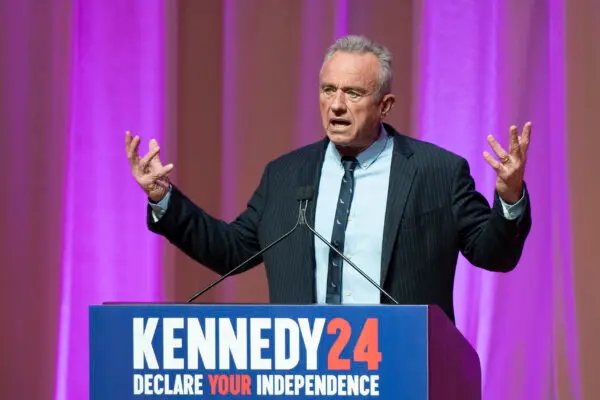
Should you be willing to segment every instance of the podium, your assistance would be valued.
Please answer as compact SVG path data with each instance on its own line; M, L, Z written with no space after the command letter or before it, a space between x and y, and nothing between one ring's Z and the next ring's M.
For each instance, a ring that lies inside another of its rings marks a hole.
M481 374L479 358L474 350L441 310L437 306L417 305L287 305L106 304L89 307L90 341L90 398L94 400L148 399L157 398L258 399L331 399L335 398L425 400L481 400Z

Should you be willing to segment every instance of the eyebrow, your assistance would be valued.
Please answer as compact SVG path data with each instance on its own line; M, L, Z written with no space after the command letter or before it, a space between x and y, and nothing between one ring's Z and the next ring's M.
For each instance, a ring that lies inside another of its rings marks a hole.
M355 91L362 93L366 93L369 91L368 90L362 87L356 86L343 86L341 89L345 92L350 90ZM329 83L324 83L320 85L321 89L328 88L336 88L337 86L333 84Z

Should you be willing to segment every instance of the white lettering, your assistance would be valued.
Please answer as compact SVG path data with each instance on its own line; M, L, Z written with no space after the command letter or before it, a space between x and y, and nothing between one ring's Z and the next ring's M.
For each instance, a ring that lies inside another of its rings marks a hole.
M237 325L235 330L228 318L221 318L219 321L219 367L226 370L230 368L230 354L237 369L247 369L247 322L246 318L237 318Z
M152 345L152 341L158 324L159 318L149 318L145 329L144 326L144 318L133 318L133 345L134 369L144 369L144 360L148 365L148 369L158 369L159 367Z
M308 318L239 318L235 319L223 318L207 318L202 321L197 318L133 318L133 369L138 370L181 370L185 369L200 370L232 369L243 370L250 368L254 370L290 370L303 363L308 371L318 369L318 352L325 325L325 318L318 318L312 321ZM162 344L154 340L156 333L162 331ZM157 360L156 352L162 352L161 366Z
M293 396L330 396L334 397L343 396L379 396L379 375L258 375L256 379L256 395Z
M134 387L133 394L135 395L139 395L144 393L144 382L143 375L139 374L134 374Z
M198 369L198 354L200 354L204 368L208 370L214 370L216 367L216 326L214 317L205 319L205 324L204 333L197 318L188 318L188 369Z
M272 368L271 363L271 359L262 357L262 350L269 348L269 340L262 337L260 331L271 328L271 322L270 318L253 318L250 329L251 335L250 339L251 343L250 352L251 350L251 370L269 370Z
M175 330L184 328L184 318L163 318L163 368L172 370L175 369L184 369L184 358L176 358L174 353L176 348L182 348L182 338L175 338Z
M275 321L274 334L275 348L274 352L275 364L275 369L280 370L289 370L297 366L299 359L299 329L297 324L294 320L287 318L277 318ZM289 357L286 357L286 346L289 350ZM287 335L289 335L289 341L287 339ZM289 347L287 346L289 342Z
M189 374L177 374L173 375L163 374L134 374L134 395L203 395L202 385L203 381L203 375L197 374L193 375Z
M307 318L300 318L299 321L300 330L306 350L306 370L317 370L318 350L325 324L325 318L316 318L314 322L314 329L311 333L309 322Z

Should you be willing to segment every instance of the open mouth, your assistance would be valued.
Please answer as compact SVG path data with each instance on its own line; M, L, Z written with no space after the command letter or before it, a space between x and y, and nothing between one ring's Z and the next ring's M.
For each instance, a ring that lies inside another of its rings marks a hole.
M350 121L344 119L338 118L334 118L330 119L330 124L334 127L343 127L348 126L351 124Z

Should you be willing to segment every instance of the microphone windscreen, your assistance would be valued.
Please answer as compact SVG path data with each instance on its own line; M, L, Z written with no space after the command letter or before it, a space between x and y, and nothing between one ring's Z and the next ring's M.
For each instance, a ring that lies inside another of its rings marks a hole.
M301 186L297 188L297 200L300 201L310 200L313 198L314 194L314 187L312 186Z

